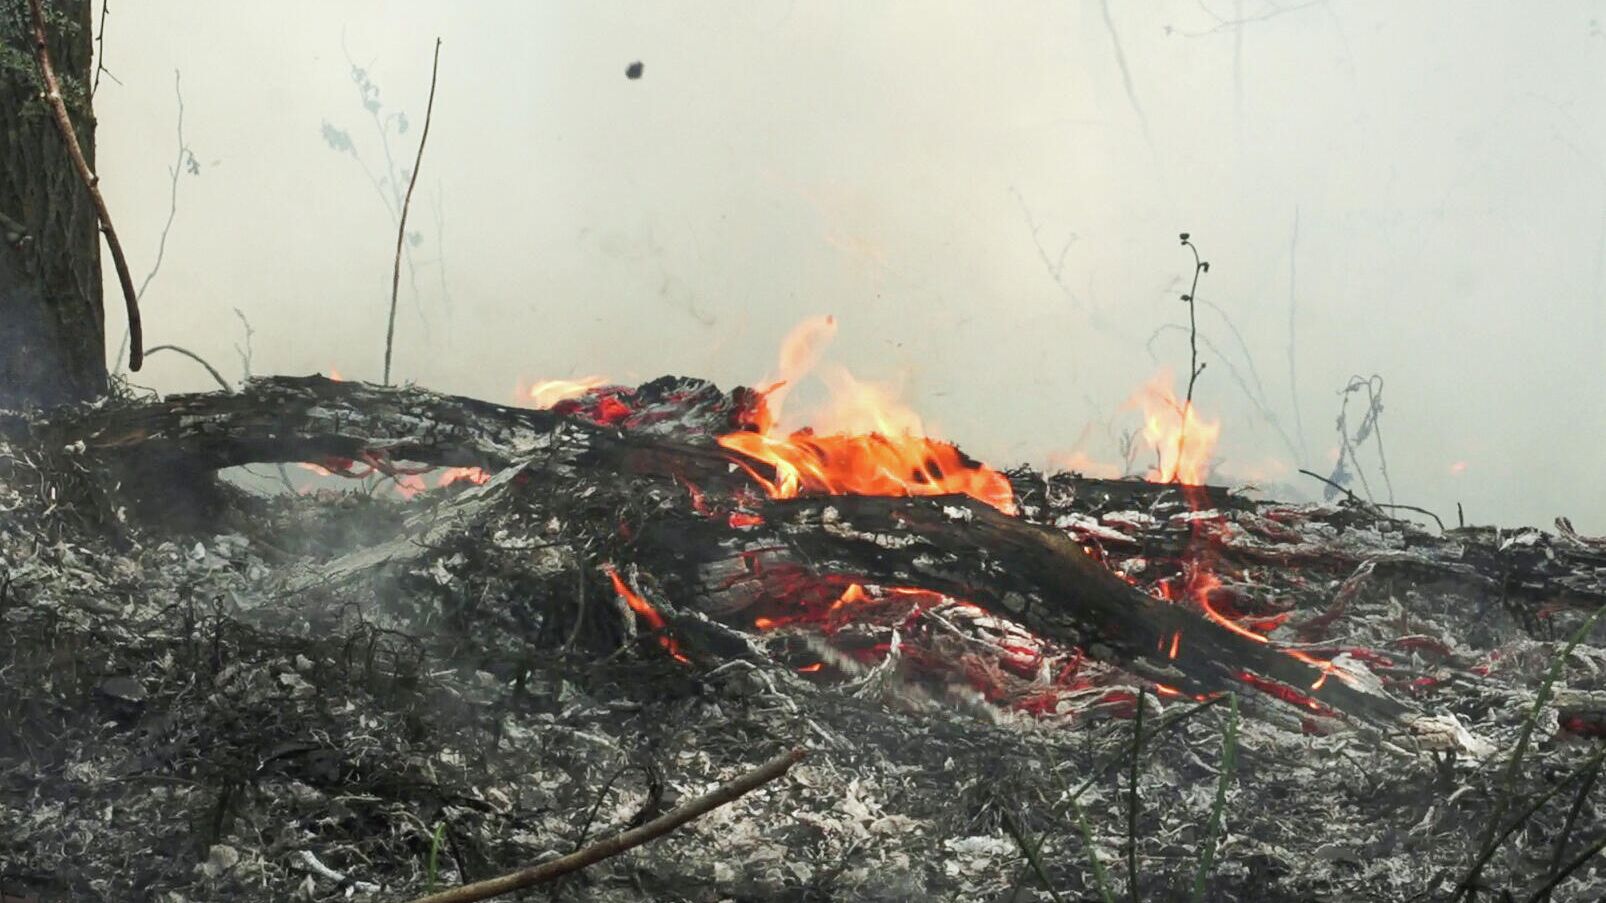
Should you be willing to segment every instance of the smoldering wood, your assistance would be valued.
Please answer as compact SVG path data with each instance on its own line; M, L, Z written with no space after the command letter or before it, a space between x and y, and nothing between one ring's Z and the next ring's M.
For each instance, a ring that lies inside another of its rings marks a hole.
M389 388L312 376L256 379L238 393L178 395L159 401L78 409L41 422L12 419L8 430L125 471L125 491L171 494L171 477L249 464L384 456L386 460L516 471L523 492L561 492L576 473L612 473L636 496L665 491L683 480L719 494L748 494L747 508L762 524L736 531L683 505L659 505L634 528L633 554L679 597L715 614L738 611L764 587L755 574L783 565L883 584L918 586L967 600L1049 639L1131 667L1151 679L1195 695L1239 688L1245 672L1295 688L1317 702L1375 726L1395 725L1412 707L1381 693L1322 678L1321 670L1212 622L1191 609L1156 599L1130 586L1092 559L1062 530L1007 516L966 497L914 498L840 497L773 500L753 498L748 479L720 448L673 438L671 429L618 430L555 414L409 388ZM1514 558L1462 538L1423 539L1434 548L1457 541L1472 550L1450 561L1411 548L1378 560L1377 565L1437 569L1445 579L1481 581L1519 592L1565 592L1565 575L1513 567ZM1275 546L1219 532L1211 540L1239 555L1290 564L1306 557L1334 564L1336 547ZM419 546L415 535L334 561L320 579L337 579L404 558ZM1177 489L1125 481L1084 481L1059 490L1107 494L1113 504L1154 503ZM723 394L709 390L686 407L736 426ZM1210 497L1241 509L1246 503L1214 488ZM598 520L585 528L611 533L619 523ZM464 516L490 491L467 496ZM1175 660L1166 654L1173 637L1179 638Z
M643 749L705 788L777 743L816 749L786 793L748 796L740 819L593 867L592 880L649 897L666 882L768 898L783 890L717 874L716 863L764 859L780 824L785 863L807 861L821 831L852 877L834 886L793 875L785 885L844 899L1000 898L1019 859L988 815L1014 809L1031 835L1076 846L1065 809L1041 803L1129 762L1133 703L1176 729L1135 768L1146 804L1133 840L1146 891L1188 887L1221 742L1219 712L1136 692L1143 679L1183 686L1151 648L1117 668L1047 650L1036 674L999 675L991 616L943 602L902 620L894 603L771 628L754 619L794 600L764 600L765 580L799 580L829 601L847 581L993 590L977 602L1050 630L1056 619L1113 662L1123 658L1091 609L1053 582L1067 560L1013 562L1041 551L1021 525L1093 554L1093 563L1168 599L1205 567L1229 617L1289 616L1270 636L1323 658L1362 653L1386 700L1404 706L1415 742L1361 714L1358 729L1311 739L1309 711L1265 693L1242 693L1244 769L1227 809L1235 840L1211 891L1247 899L1398 898L1461 876L1479 851L1464 825L1499 819L1497 803L1514 793L1499 759L1526 730L1536 686L1577 616L1562 586L1599 589L1601 541L1572 530L1425 530L1347 505L1283 505L1211 488L1203 505L1171 486L1011 472L1021 522L989 535L995 513L960 499L766 498L706 438L736 425L734 397L688 380L667 381L661 406L630 389L623 432L581 419L354 384L281 379L247 388L244 402L204 396L60 411L44 422L0 415L0 648L1 767L16 813L38 792L67 794L76 816L19 822L23 869L79 887L178 888L191 898L286 899L297 882L421 892L428 826L445 821L441 882L480 880L583 842L598 800L608 809L614 774L634 775ZM495 476L404 499L380 485L321 480L306 496L222 494L218 515L178 531L165 518L184 479L263 454L338 466L330 457L405 464L390 443L429 460L488 463ZM1511 804L1519 808L1586 761L1603 730L1605 655L1598 642L1575 649L1540 719ZM1568 790L1517 832L1484 873L1491 886L1533 887L1553 846L1588 850L1594 805L1571 827ZM195 869L192 814L227 808L278 830L291 846L214 831L204 840L232 845L243 865L220 876ZM673 660L602 576L613 567L663 615L691 666ZM1086 895L1085 859L1048 859L1049 885ZM12 741L21 737L90 779L63 785ZM1097 830L1128 831L1119 798L1084 801ZM329 825L330 800L360 800L360 818ZM128 499L137 489L158 521L142 519ZM240 764L265 776L239 794Z

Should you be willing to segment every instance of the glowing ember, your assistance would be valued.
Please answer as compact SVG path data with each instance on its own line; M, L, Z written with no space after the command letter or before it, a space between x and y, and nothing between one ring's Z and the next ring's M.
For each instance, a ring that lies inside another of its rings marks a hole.
M1172 377L1169 370L1162 370L1143 387L1133 401L1142 405L1145 415L1144 438L1158 456L1157 466L1148 473L1147 478L1152 482L1176 482L1189 485L1203 485L1209 472L1211 455L1221 432L1221 421L1205 421L1199 415L1195 406L1178 399L1172 390Z
M680 652L679 645L667 630L667 622L647 601L628 586L613 567L609 566L604 569L611 580L616 592L628 605L649 627L653 631L658 633L658 642L673 658L684 663L689 663L689 659Z
M925 437L921 419L884 389L857 381L843 370L829 378L834 402L819 432L811 428L783 433L779 427L782 403L789 386L815 363L836 326L831 317L804 321L783 343L779 369L783 378L761 390L759 402L749 417L749 429L718 437L719 445L774 469L773 480L744 465L750 475L774 498L793 498L805 492L889 496L967 494L1011 514L1014 510L1013 489L1004 475L966 457L953 445Z
M465 481L475 485L482 485L488 481L491 475L479 467L451 467L441 473L437 482L437 487L444 487L457 482Z

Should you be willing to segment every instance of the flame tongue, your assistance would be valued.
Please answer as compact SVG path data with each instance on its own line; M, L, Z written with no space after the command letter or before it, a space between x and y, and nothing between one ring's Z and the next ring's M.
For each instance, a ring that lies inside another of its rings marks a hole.
M805 492L889 496L923 496L963 493L1013 514L1014 507L1012 486L1004 475L966 458L956 447L939 441L910 435L891 437L878 434L816 436L806 430L782 437L756 432L739 432L718 437L719 445L774 468L775 479L768 479L748 467L749 472L774 498L793 498Z
M1004 475L968 458L953 445L926 437L919 417L886 390L858 381L840 368L828 375L834 401L820 432L806 428L783 434L779 427L782 405L793 383L815 365L836 328L833 317L805 320L783 343L779 366L780 379L760 391L756 405L746 418L749 429L720 436L717 441L723 447L774 469L772 480L743 465L772 498L790 498L806 493L896 496L969 495L1008 513L1014 513L1013 488Z
M1134 400L1142 405L1145 415L1144 437L1158 458L1157 467L1150 471L1147 478L1152 482L1179 483L1186 485L1203 485L1210 470L1211 456L1221 431L1221 421L1207 421L1200 417L1194 404L1177 398L1172 389L1172 374L1163 369L1141 389Z

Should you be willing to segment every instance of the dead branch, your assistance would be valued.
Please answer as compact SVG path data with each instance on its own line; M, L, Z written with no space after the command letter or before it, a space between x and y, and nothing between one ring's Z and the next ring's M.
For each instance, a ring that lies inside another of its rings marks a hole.
M177 118L176 122L177 148L175 160L170 169L169 211L159 237L155 259L136 291L136 301L141 303L150 283L158 273L165 259L165 248L176 217L178 188L181 176L187 167L192 174L198 174L199 167L184 137L184 101L181 88L181 70L175 69L175 93L177 104ZM114 371L120 369L123 355L129 343L129 334L126 330L119 346Z
M29 0L33 26L35 54L46 89L44 98L51 107L56 124L78 176L90 196L111 253L125 300L130 336L129 370L139 372L143 362L143 340L136 293L127 261L104 199L98 188L98 177L90 170L67 110L60 85L50 59L42 0Z
M416 898L409 903L472 903L546 882L624 852L660 837L780 777L805 756L805 750L797 748L773 758L756 768L642 826L613 836L572 854L495 878Z
M219 371L203 358L194 352L180 346L169 344L164 344L147 349L147 354L152 354L162 351L171 351L187 357L199 364L208 372L225 392L234 392L233 388L221 375Z
M399 289L399 278L406 231L406 225L411 199L417 179L430 127L438 72L439 51L442 40L437 37L434 53L430 90L425 121L414 166L410 176L408 187L399 216L392 289L392 296L389 311L382 382L386 385L390 384L391 365Z

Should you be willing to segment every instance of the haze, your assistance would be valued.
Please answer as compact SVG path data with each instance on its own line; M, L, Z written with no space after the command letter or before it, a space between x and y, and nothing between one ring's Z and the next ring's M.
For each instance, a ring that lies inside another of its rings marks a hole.
M1345 2L759 3L295 2L111 4L98 106L102 182L138 281L155 261L176 156L174 70L181 70L186 136L200 174L182 173L163 263L143 298L148 343L184 345L238 379L239 308L253 325L254 372L380 377L395 237L380 134L351 75L353 60L379 88L380 117L404 111L410 128L389 138L396 171L410 168L424 117L433 40L443 39L434 117L410 219L416 281L404 271L395 376L433 388L510 402L520 381L597 373L625 382L671 373L749 385L773 372L780 339L805 316L835 313L841 328L827 356L864 378L897 383L932 431L995 465L1088 459L1119 466L1118 436L1141 418L1123 404L1163 365L1186 374L1187 333L1158 328L1187 321L1188 231L1212 265L1199 287L1203 372L1195 396L1203 414L1223 420L1219 475L1317 496L1322 487L1292 469L1332 470L1341 390L1352 375L1384 377L1382 432L1395 498L1477 523L1546 525L1565 513L1584 531L1605 532L1606 340L1606 35L1594 2ZM166 392L209 389L211 377L181 356L156 354L134 381ZM1372 438L1359 451L1376 495L1385 497ZM108 335L125 329L108 279Z

